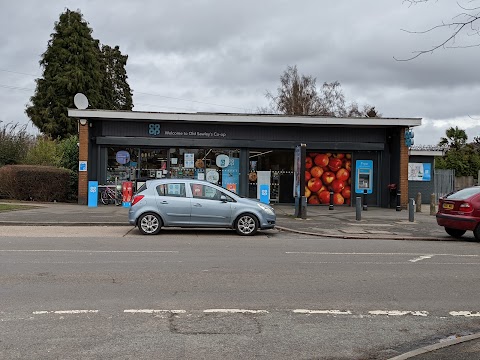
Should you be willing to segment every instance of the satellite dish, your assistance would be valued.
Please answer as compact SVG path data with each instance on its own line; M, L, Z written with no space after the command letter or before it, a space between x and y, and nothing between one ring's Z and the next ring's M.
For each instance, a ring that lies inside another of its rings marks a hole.
M78 110L79 109L87 109L88 105L88 100L86 96L82 93L77 93L74 97L74 103Z

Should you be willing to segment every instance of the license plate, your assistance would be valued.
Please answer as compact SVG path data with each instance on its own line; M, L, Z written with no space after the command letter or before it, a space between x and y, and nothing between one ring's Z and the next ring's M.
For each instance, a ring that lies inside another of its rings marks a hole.
M454 208L454 205L452 204L444 203L443 206L444 209L448 209L450 210Z

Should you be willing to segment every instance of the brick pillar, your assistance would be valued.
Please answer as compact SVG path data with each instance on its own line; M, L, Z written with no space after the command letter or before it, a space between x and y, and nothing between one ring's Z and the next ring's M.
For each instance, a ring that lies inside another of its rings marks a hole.
M406 209L408 206L408 174L409 150L405 143L405 139L404 128L400 132L400 145L399 143L400 149L400 187L401 195L400 199L402 208Z
M88 120L86 125L81 125L80 122L78 123L79 131L79 161L88 161L89 125ZM88 203L88 168L92 165L87 163L87 171L83 172L79 172L78 183L78 204L85 205Z

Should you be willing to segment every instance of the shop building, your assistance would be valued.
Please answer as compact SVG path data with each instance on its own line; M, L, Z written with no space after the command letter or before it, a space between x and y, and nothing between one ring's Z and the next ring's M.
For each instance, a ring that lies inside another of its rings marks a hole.
M369 206L391 207L392 203L389 185L396 184L401 191L401 202L404 207L408 202L408 148L405 144L405 130L421 125L421 118L339 118L333 117L206 113L159 113L147 112L69 109L69 116L78 120L79 128L79 179L78 198L80 204L86 204L88 197L88 182L93 180L104 185L132 181L138 186L148 179L165 177L202 179L216 183L243 196L260 199L260 189L267 189L270 202L293 203L295 148L301 144L305 144L307 160L301 167L306 174L305 185L310 204L322 203L322 191L335 191L337 204L354 205L356 197L367 191L366 198ZM310 177L319 180L308 183Z

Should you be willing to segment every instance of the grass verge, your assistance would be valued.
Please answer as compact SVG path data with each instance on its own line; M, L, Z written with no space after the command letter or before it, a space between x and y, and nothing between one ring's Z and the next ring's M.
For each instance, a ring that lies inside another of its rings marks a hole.
M5 212L19 210L25 210L37 208L37 206L26 205L10 204L0 204L0 212Z

